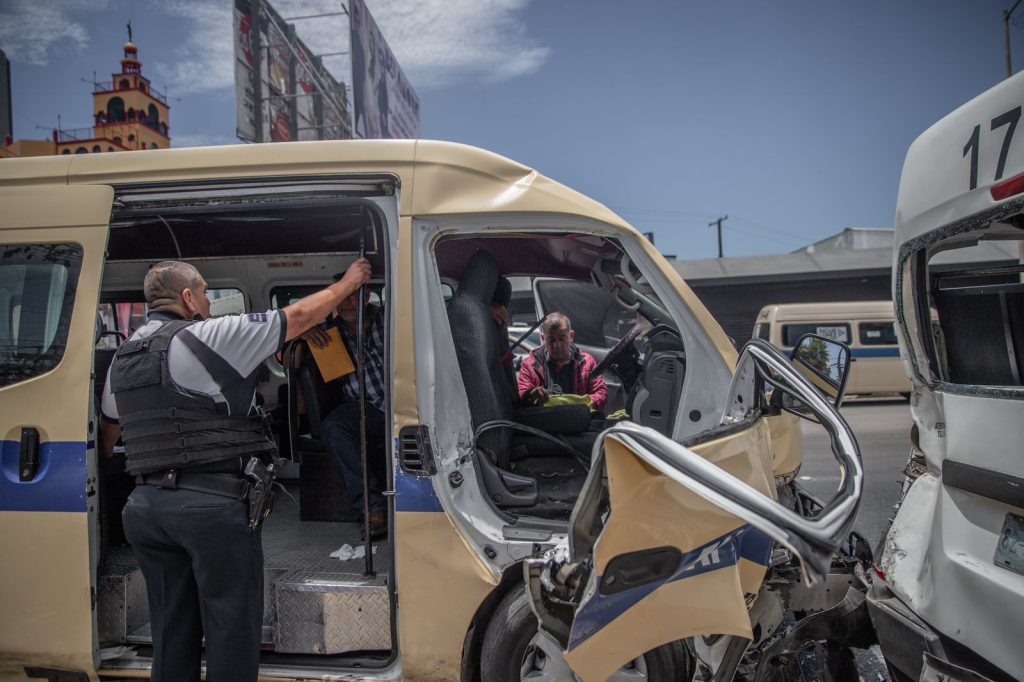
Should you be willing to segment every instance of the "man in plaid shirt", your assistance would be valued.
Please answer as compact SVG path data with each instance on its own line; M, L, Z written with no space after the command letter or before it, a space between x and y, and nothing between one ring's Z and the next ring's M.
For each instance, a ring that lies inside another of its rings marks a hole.
M325 446L342 473L349 496L351 511L361 518L363 509L363 491L360 443L360 410L357 371L340 378L344 400L322 422L321 429ZM384 372L384 317L378 306L368 305L364 308L365 406L367 443L382 442L386 439L384 407L386 384ZM327 325L336 325L353 361L357 362L358 291L344 300L337 308L339 315ZM378 538L387 535L386 502L372 469L368 473L370 524L371 537ZM322 327L315 327L302 337L308 342L323 348L327 343L328 336Z

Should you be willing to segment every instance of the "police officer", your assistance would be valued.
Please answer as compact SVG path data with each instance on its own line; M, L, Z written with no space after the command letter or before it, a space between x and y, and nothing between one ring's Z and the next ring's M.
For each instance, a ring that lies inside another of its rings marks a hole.
M358 259L341 280L285 308L266 312L209 319L210 307L204 279L193 265L176 261L160 262L149 271L143 284L150 320L119 348L108 375L102 403L101 451L110 452L120 430L126 453L126 469L138 482L123 511L124 527L146 582L152 622L153 681L199 680L204 634L208 682L257 680L263 609L263 554L259 527L252 529L250 507L260 500L256 476L246 477L246 467L261 472L276 450L255 402L256 370L262 361L314 325L368 280L372 271L366 259Z

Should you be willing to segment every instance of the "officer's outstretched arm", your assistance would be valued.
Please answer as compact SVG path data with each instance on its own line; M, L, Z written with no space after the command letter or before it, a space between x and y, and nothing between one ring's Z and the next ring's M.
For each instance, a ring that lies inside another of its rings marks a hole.
M296 338L321 321L346 298L357 291L371 278L371 267L368 259L360 258L348 268L341 280L284 308L287 322L286 341Z

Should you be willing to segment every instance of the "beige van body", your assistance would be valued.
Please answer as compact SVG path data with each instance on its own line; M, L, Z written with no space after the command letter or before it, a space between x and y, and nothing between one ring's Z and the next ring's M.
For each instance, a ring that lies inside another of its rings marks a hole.
M0 420L0 533L5 547L0 563L0 679L28 679L31 669L73 671L85 678L149 676L145 627L132 632L124 608L144 609L139 584L114 575L103 507L110 485L96 454L95 360L99 335L124 333L97 323L97 306L137 300L145 270L159 259L180 257L197 265L212 289L225 289L252 314L286 303L281 292L314 290L357 257L362 243L374 264L374 281L386 306L389 384L387 464L390 487L390 540L375 545L376 577L363 578L360 563L346 563L321 581L338 589L321 598L317 580L295 564L268 565L268 605L262 679L469 679L479 674L481 641L502 596L521 583L523 559L544 552L568 531L568 507L543 523L523 510L496 507L475 452L470 400L455 353L445 306L441 280L458 280L466 249L492 248L509 275L586 277L603 263L624 266L610 276L618 299L641 286L628 268L644 273L642 304L654 306L686 348L686 364L666 436L686 444L771 499L773 476L795 469L803 450L791 415L733 421L726 436L718 436L738 353L701 303L650 242L604 206L513 161L472 147L441 142L396 140L272 144L0 161L0 345ZM649 612L656 594L593 635L579 652L600 650L600 663L586 677L628 662L652 647L697 634L751 634L744 595L755 592L767 565L766 542L696 579L665 590L665 608ZM701 508L708 523L692 533L665 518L638 536L626 532L649 508L623 506L615 532L601 545L601 566L625 549L672 544L687 553L715 538L753 537L751 527L627 458L628 449L617 447L613 466L636 480L653 506L665 495L676 505ZM288 413L278 440L295 440L308 416L278 397L295 390L283 368L270 358L260 385L269 405ZM302 597L320 611L319 631L283 643L284 600ZM119 638L105 634L110 582L120 589ZM263 537L281 532L290 502L280 498ZM292 553L299 552L302 533L324 527L294 518ZM369 648L352 639L370 628L385 642ZM695 598L706 618L674 619ZM407 446L426 453L427 463L400 458ZM33 311L27 302L31 286L47 287ZM629 631L647 613L658 628ZM23 338L38 323L38 346ZM305 460L293 465L296 486ZM373 626L361 619L375 607ZM360 597L379 606L355 606Z
M850 347L852 364L846 388L846 395L868 396L910 393L911 385L901 360L894 325L894 309L891 301L845 301L837 302L776 304L765 306L758 314L752 336L766 340L789 352L799 336L805 333L814 333L845 343Z

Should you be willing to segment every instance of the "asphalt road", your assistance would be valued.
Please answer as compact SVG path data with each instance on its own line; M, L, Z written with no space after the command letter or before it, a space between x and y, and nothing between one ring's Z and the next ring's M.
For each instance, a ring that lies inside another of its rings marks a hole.
M874 401L851 401L842 407L841 412L852 428L859 444L865 473L865 489L855 529L868 540L873 549L877 546L886 530L902 485L902 472L909 454L909 436L912 423L908 403L902 400L878 400ZM805 449L804 463L799 473L800 483L815 495L826 500L834 494L839 484L839 471L831 452L829 437L821 426L807 421L802 421Z
M908 404L905 400L857 400L845 404L840 411L852 428L858 442L865 471L864 492L855 530L865 537L873 549L877 549L889 524L902 484L902 472L909 454L909 435L912 422ZM839 479L838 467L831 453L829 437L822 426L802 420L805 449L804 462L799 474L801 484L818 497L827 500L837 490ZM854 650L861 680L876 682L889 680L877 646L868 651Z

